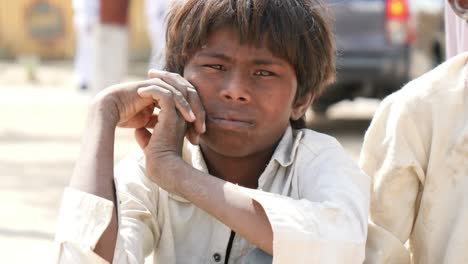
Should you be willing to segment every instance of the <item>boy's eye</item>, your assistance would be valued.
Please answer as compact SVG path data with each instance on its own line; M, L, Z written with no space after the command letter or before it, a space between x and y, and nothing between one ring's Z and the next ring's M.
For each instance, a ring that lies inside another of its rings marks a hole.
M275 74L269 71L264 70L260 70L254 73L257 76L267 77L268 76L272 76Z
M225 70L225 67L222 65L205 65L203 66L207 67L217 70Z

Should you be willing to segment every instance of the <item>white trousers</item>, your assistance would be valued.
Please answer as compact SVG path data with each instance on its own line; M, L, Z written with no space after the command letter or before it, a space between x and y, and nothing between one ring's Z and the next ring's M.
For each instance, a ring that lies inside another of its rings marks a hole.
M165 15L167 11L168 7L168 0L145 0L145 13L147 21L147 30L149 38L151 45L151 54L149 66L156 69L163 69L165 62Z
M76 43L75 51L74 66L76 78L79 85L89 85L91 77L91 70L92 44L92 39L93 33L96 25L91 23L86 24L82 23L75 23Z
M95 94L107 87L121 82L127 73L128 61L128 32L126 26L98 24L93 32L94 34L92 47L91 80L91 92Z
M164 68L165 62L165 31L164 20L159 20L151 18L148 18L148 29L149 38L151 45L151 55L149 65L149 67L160 70Z

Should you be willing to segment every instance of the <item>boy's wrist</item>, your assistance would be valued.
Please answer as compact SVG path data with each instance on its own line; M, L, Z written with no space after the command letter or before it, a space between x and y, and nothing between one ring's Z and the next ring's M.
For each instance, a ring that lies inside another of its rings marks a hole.
M111 96L97 96L93 101L90 106L89 113L93 116L98 119L102 123L116 128L119 121L119 111L114 99L111 98Z
M151 179L153 181L168 192L174 193L182 196L182 193L180 191L180 183L183 179L182 178L186 176L187 172L185 167L186 165L185 161L175 152L167 153L163 155L157 155L160 157L152 159L152 161L146 161L154 163L154 166L147 166L147 168L155 168L147 172Z

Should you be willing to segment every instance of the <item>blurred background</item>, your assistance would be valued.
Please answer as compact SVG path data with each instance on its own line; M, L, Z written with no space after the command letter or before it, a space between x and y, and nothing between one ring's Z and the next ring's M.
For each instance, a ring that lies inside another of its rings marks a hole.
M159 23L166 7L161 0L0 0L0 245L3 263L27 263L44 262L52 248L56 218L63 189L68 183L79 148L88 102L99 89L115 82L144 79L149 66L158 68L164 51L161 45L164 41ZM317 101L307 115L308 125L313 129L335 136L352 156L357 160L365 131L380 100L412 79L429 70L444 60L443 0L327 0L330 10L335 19L334 29L339 53L337 82ZM133 139L133 131L118 130L115 160L138 148Z

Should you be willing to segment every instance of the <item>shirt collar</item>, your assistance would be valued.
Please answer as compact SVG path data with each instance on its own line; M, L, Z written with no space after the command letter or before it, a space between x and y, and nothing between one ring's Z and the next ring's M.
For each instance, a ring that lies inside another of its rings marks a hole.
M271 160L277 161L281 166L286 167L291 165L295 159L296 154L300 141L303 136L303 131L299 130L293 130L289 125L284 134L274 152Z

